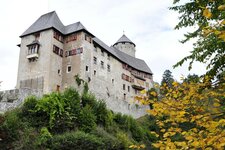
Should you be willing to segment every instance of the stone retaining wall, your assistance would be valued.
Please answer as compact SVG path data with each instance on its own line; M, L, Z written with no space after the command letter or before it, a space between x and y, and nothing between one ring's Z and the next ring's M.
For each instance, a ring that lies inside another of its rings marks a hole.
M21 105L26 97L30 95L34 95L38 97L42 96L43 94L42 90L33 90L25 88L21 89L16 89L4 91L0 91L0 113L3 113L7 111L17 107Z

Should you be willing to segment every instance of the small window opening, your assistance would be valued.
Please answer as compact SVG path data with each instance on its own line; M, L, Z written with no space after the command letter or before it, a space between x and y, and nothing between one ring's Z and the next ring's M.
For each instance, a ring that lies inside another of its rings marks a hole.
M71 72L72 68L73 67L69 66L67 68L67 73Z
M89 70L88 66L86 66L86 70L88 73Z
M126 94L124 92L124 97L123 97L125 101L126 99Z

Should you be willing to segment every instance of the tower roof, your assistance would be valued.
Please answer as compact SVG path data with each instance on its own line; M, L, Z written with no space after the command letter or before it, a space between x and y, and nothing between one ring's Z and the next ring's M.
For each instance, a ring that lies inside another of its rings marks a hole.
M53 28L54 28L60 32L65 35L68 34L78 31L82 30L86 30L88 32L86 28L79 22L78 22L65 26L63 24L59 18L56 12L54 11L48 13L43 15L36 20L20 37L21 37L37 32L48 29Z
M135 47L135 45L124 33L122 36L113 46L119 43L125 43L123 42L133 44Z

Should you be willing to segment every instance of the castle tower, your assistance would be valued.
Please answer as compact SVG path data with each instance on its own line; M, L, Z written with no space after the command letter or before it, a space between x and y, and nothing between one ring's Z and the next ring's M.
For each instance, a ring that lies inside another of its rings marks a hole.
M128 38L127 37L124 33L122 36L113 46L119 50L133 57L135 57L135 52L136 52L135 48L135 44Z

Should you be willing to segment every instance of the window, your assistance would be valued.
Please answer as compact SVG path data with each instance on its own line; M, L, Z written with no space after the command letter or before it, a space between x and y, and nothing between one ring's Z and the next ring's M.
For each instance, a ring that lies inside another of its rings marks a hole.
M68 66L67 67L67 73L71 72L72 68L70 65Z
M105 51L101 50L101 55L104 56L104 52Z
M101 61L101 68L104 69L104 63L105 62Z
M107 66L107 71L110 72L111 70L111 68L109 64Z
M61 71L62 70L58 69L58 75L61 75Z
M63 43L63 38L62 34L56 31L54 31L54 38L59 41Z
M40 37L40 33L35 33L34 36L35 36L35 40L39 40Z
M28 47L28 55L38 53L38 45L31 45L29 46Z
M27 45L28 49L26 58L30 61L28 62L32 62L38 59L39 55L39 47L40 45L38 41L33 41L31 44Z
M94 70L94 75L96 75L96 70Z
M77 40L77 34L71 34L73 35L69 35L66 39L66 43Z
M78 48L70 50L67 50L65 56L66 57L76 55L83 53L83 48L81 47Z
M94 45L94 51L97 52L97 47L98 46Z
M97 64L97 58L95 57L93 57L93 60L94 64Z
M128 88L128 92L130 92L130 86L126 87Z
M126 88L126 85L124 83L123 85L123 90L127 89Z
M60 86L58 84L56 87L56 91L59 92L60 90Z
M63 57L63 50L58 47L55 45L53 45L53 52L58 55L62 57Z
M110 54L107 54L107 59L110 60Z
M89 70L88 66L86 66L86 70L88 73Z
M112 79L112 84L114 84L114 79Z
M89 42L90 44L91 42L91 37L89 35L85 34L85 40Z
M123 99L126 100L126 94L124 92L124 96Z

